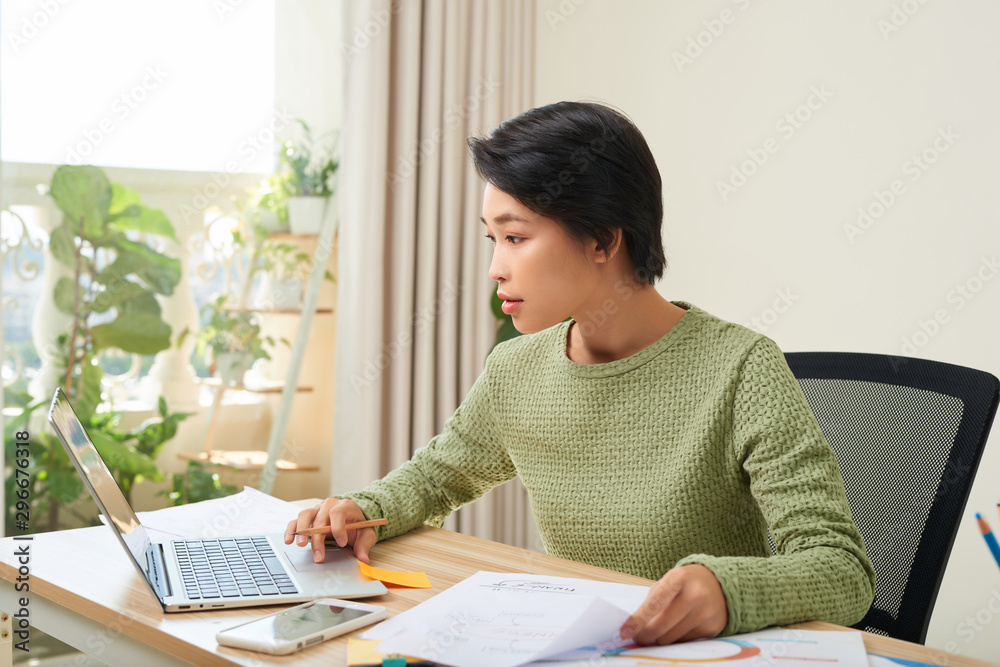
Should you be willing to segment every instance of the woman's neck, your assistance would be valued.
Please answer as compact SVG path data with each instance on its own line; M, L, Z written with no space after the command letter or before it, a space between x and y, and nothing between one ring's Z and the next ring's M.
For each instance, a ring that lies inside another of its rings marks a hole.
M574 315L568 337L566 355L574 362L584 364L607 363L631 356L659 340L678 323L686 311L668 301L649 284L635 285L622 288L620 283L612 294L593 300L580 316Z

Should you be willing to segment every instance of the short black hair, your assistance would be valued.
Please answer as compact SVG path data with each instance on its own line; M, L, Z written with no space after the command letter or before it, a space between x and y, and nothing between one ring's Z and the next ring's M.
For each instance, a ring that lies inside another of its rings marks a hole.
M616 228L621 228L625 247L633 264L637 280L651 284L663 274L666 264L661 235L663 210L661 178L650 149L640 131L623 113L602 104L564 101L532 109L504 122L487 137L472 137L468 140L476 170L482 178L535 212L558 222L577 240L595 239L607 253Z

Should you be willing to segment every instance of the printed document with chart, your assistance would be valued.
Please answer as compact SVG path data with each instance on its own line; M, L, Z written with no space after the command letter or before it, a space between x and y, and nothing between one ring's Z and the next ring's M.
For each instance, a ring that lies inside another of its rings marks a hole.
M749 665L815 666L816 657L823 656L825 664L842 667L868 664L860 633L772 629L746 635L660 647L640 647L619 639L619 627L647 596L648 587L540 575L479 572L442 593L364 632L362 638L382 640L377 649L381 653L408 655L457 667L510 667L542 660L551 667L570 667L599 664L620 667L681 660L688 664L723 661L734 667Z

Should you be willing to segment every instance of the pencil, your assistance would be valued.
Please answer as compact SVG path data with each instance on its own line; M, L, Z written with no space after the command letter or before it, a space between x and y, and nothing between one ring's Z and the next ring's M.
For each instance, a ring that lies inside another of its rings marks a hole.
M994 558L1000 567L1000 546L986 521L981 516L978 512L975 515L980 530Z
M358 522L348 523L345 526L346 529L356 529L384 525L388 522L387 518L382 518ZM314 535L326 533L330 531L330 525L315 527L300 531L293 532L292 535Z

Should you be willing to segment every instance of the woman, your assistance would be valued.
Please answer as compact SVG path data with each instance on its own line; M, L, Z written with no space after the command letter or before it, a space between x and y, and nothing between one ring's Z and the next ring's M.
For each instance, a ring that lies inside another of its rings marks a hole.
M597 104L564 102L534 109L502 124L489 137L469 140L476 169L486 181L482 221L494 249L489 275L522 337L497 346L472 390L438 435L409 461L363 491L329 499L290 522L284 540L292 543L292 531L329 524L333 538L366 562L373 544L427 523L439 525L450 512L519 474L524 482L543 543L551 554L658 580L641 607L622 625L621 636L642 643L664 643L754 630L766 626L818 619L850 625L863 617L873 598L874 573L848 508L838 465L778 347L766 337L715 317L686 302L665 300L653 286L663 272L661 179L651 153L639 130L619 112ZM344 523L388 516L389 526L347 531ZM311 538L316 560L323 559L323 535ZM778 552L770 555L768 529Z

